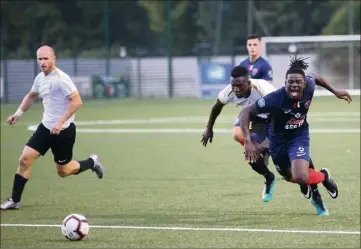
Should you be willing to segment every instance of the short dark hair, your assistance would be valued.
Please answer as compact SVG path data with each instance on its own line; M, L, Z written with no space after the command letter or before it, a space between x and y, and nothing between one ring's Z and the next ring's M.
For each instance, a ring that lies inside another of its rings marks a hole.
M234 67L232 71L231 72L231 76L232 78L236 78L244 76L248 76L248 72L247 68L246 68L242 66L238 65L239 66Z
M295 73L300 74L304 76L305 76L305 74L304 69L305 71L308 67L308 63L305 62L305 60L309 58L297 58L297 55L296 55L292 58L291 56L291 60L290 63L289 68L286 73L286 77L289 74Z
M249 40L255 39L259 39L257 40L261 41L262 37L258 35L254 34L251 34L253 35L249 35L247 38L247 42Z

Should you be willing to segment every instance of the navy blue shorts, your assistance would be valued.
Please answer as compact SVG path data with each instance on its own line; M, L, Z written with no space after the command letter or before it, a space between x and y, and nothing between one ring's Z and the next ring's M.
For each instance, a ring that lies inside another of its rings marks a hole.
M275 145L271 143L269 148L272 159L275 166L278 171L285 170L291 168L291 161L298 159L303 159L310 162L310 154L309 147L310 149L309 136L299 137L293 140L287 142L281 145Z

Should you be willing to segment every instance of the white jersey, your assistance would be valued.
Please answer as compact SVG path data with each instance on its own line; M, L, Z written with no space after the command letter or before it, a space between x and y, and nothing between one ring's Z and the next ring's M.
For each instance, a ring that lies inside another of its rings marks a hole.
M44 110L43 114L42 123L47 129L51 130L59 120L67 111L69 103L68 96L73 93L77 91L77 89L75 85L71 79L66 73L56 67L51 73L45 76L43 72L39 73L35 79L32 87L31 92L37 93L42 100ZM64 123L63 128L67 128L75 119L75 113Z
M267 81L262 79L250 79L252 88L250 96L246 98L239 98L233 93L231 84L227 85L222 91L221 90L218 96L218 100L225 105L231 103L235 104L237 106L242 106L250 104L255 102L259 99L268 94L276 90L276 88L271 84ZM263 118L267 118L267 114L258 114L259 117Z

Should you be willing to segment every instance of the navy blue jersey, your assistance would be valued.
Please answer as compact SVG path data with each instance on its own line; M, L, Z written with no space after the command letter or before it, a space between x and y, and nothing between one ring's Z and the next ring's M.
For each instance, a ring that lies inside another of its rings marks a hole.
M306 136L308 137L309 126L307 120L307 114L314 94L315 86L315 79L309 76L306 76L306 86L303 91L302 97L300 101L295 101L288 97L285 88L285 86L265 96L257 101L256 104L257 109L262 113L270 113L269 139L271 143L278 144L286 143L286 142Z
M240 63L240 66L242 66L248 69L249 75L251 78L256 79L263 79L268 81L272 81L273 79L273 75L272 68L268 62L262 57L259 57L257 60L252 63L249 61L249 57Z

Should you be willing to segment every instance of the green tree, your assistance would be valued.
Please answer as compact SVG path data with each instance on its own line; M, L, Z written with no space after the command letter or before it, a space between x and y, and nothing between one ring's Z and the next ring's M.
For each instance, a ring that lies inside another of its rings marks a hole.
M329 22L322 30L322 34L327 35L333 35L348 34L348 29L349 21L348 23L349 13L349 7L347 2L346 1L341 3L337 2L333 4L336 10L335 11ZM356 34L360 34L360 2L358 1L351 1L352 8L351 9L353 12L353 32Z
M177 1L173 0L172 3L171 16L173 36L173 55L180 55L189 54L197 38L197 34L198 28L196 23L197 1L191 1L187 0ZM160 1L138 0L138 5L146 11L148 17L150 30L155 33L158 39L158 44L153 44L163 53L166 46L165 33L166 17L165 13L166 3L165 1Z
M138 2L139 6L143 8L147 11L150 23L150 29L155 32L159 33L164 32L166 20L165 19L165 9L166 1L156 1L142 0L138 0ZM183 0L179 1L172 1L172 3L171 18L172 22L175 22L182 16L189 5L189 1L187 0Z
M2 36L6 36L2 38L2 45L6 46L9 52L19 51L24 57L33 57L33 53L36 48L42 44L49 44L55 46L61 45L64 41L61 34L66 30L66 26L62 19L61 13L56 7L54 2L45 2L31 1L27 2L19 1L9 1L7 2L2 2L1 9L1 20Z

